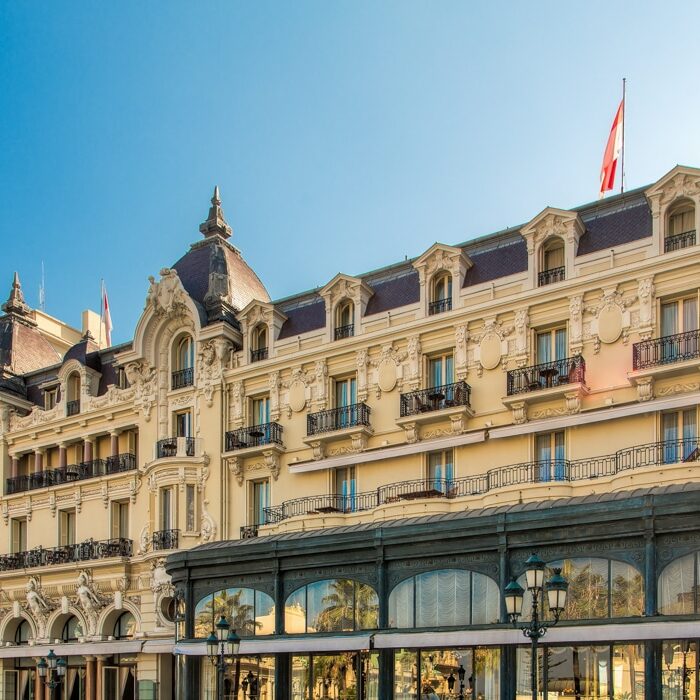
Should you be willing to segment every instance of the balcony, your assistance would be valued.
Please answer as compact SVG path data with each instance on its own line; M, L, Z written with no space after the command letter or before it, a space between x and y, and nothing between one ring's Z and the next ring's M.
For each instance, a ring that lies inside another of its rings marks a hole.
M46 470L32 474L8 478L6 482L6 491L7 495L99 477L136 469L136 455L129 453L125 453L105 459L99 459L59 468Z
M560 282L565 280L565 266L553 268L548 270L544 270L538 273L538 287L545 286L553 283Z
M132 540L123 538L100 541L90 539L81 543L65 545L52 548L46 548L40 547L27 551L10 554L0 555L0 571L8 571L45 566L50 566L117 557L131 557L133 548Z
M434 315L449 311L452 309L452 298L446 298L430 302L428 308L429 315Z
M80 400L75 400L73 401L67 401L66 406L66 415L70 417L71 416L78 415L80 412Z
M242 428L235 430L226 432L225 437L225 451L243 450L251 448L258 448L270 445L282 445L282 439L283 427L275 421L263 424Z
M534 461L498 467L477 475L455 479L428 478L409 480L382 485L375 490L351 495L329 494L292 499L275 506L265 508L265 525L274 525L291 518L313 515L329 515L354 513L403 502L430 499L448 500L486 494L501 489L534 485L591 481L605 477L613 477L626 471L647 467L700 462L700 438L656 442L624 449L611 454L576 460L556 460Z
M198 441L196 438L188 437L169 437L157 441L155 448L155 459L173 458L192 457L199 456Z
M268 348L264 347L255 350L251 350L250 354L250 358L251 363L257 362L268 359Z
M194 385L194 367L189 367L179 370L171 372L171 388L174 390L183 388Z
M633 345L633 371L642 370L659 366L677 363L700 358L700 330L693 330L687 332L639 342Z
M352 337L354 336L354 324L348 324L342 326L336 327L334 331L334 338L336 341L342 339Z
M690 247L696 245L696 231L692 230L678 234L666 236L664 242L664 250L666 253Z
M585 360L580 354L572 357L508 371L507 376L507 395L509 396L576 384L585 384Z
M370 423L370 417L371 409L365 403L356 403L351 405L339 407L307 415L307 437L303 438L304 442L312 447L314 451L314 459L322 459L325 453L325 444L331 441L348 437L351 441L351 451L359 452L365 449L368 436L372 434Z
M154 551L170 550L178 548L180 529L168 529L164 530L156 531L152 533L152 547Z

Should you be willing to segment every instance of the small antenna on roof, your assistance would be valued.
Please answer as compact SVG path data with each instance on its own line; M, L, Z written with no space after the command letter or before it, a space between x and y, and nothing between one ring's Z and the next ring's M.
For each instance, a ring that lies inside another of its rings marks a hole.
M41 278L39 290L39 307L42 312L45 312L45 294L44 271L44 263L42 259L41 264Z

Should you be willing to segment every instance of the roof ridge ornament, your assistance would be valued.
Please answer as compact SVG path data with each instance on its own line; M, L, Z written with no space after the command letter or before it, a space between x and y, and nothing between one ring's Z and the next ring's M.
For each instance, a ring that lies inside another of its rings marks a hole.
M26 304L18 274L15 270L10 294L7 301L0 308L9 315L14 315L24 317L28 317L31 312L31 308Z
M232 228L227 222L222 208L219 188L217 184L214 190L207 220L200 225L199 229L202 234L207 238L218 235L227 240L232 234Z

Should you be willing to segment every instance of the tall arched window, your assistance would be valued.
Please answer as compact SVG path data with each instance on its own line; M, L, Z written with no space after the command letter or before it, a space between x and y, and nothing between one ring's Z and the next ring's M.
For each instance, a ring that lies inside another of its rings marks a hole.
M335 316L335 327L334 336L335 340L354 336L354 305L352 301L348 300L344 300L337 305Z
M693 202L684 198L669 209L664 242L664 252L670 252L695 245L696 241L695 218L695 206Z
M376 592L370 585L349 579L328 579L309 584L293 592L287 599L285 606L285 633L337 632L374 629L378 628L378 597Z
M662 571L658 580L659 613L663 615L677 615L696 614L700 608L700 601L698 595L698 580L700 576L700 553L696 552L671 561Z
M74 372L69 375L67 382L67 396L66 411L68 416L79 414L80 412L81 379L79 372Z
M136 620L131 612L125 611L116 619L113 635L115 639L119 640L128 639L132 639L136 630Z
M174 346L173 359L172 384L172 389L177 389L193 385L194 375L194 342L192 337L188 335L184 335L176 341Z
M273 634L275 630L275 604L273 598L266 593L249 588L230 588L205 596L196 604L194 618L196 638L206 638L215 628L215 624L219 619L223 615L240 637Z
M447 569L427 572L414 576L399 583L389 594L389 627L404 628L423 627L460 626L497 623L499 616L500 595L497 583L489 577L480 573L466 570Z
M267 359L268 357L268 329L266 324L260 324L253 330L252 337L251 362L254 362Z
M23 619L19 624L16 629L15 636L15 644L20 645L27 645L31 638L31 627L28 621Z
M429 315L445 312L452 309L452 275L447 272L441 272L434 277L431 284L431 294L429 306Z
M61 640L64 642L77 642L80 635L80 623L77 617L73 615L67 619L62 629Z
M543 244L541 251L540 271L538 275L538 287L565 280L565 254L564 241L558 237L552 237Z

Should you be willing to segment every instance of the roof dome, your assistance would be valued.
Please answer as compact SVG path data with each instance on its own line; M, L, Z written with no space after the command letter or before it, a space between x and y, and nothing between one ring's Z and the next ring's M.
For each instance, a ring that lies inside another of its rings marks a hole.
M224 218L218 187L216 187L211 202L208 219L199 226L205 239L192 245L189 251L173 265L185 289L191 298L205 309L208 320L223 320L227 315L225 306L234 311L243 309L250 301L255 300L266 302L270 300L269 294L256 274L243 259L239 250L227 241L233 231Z

